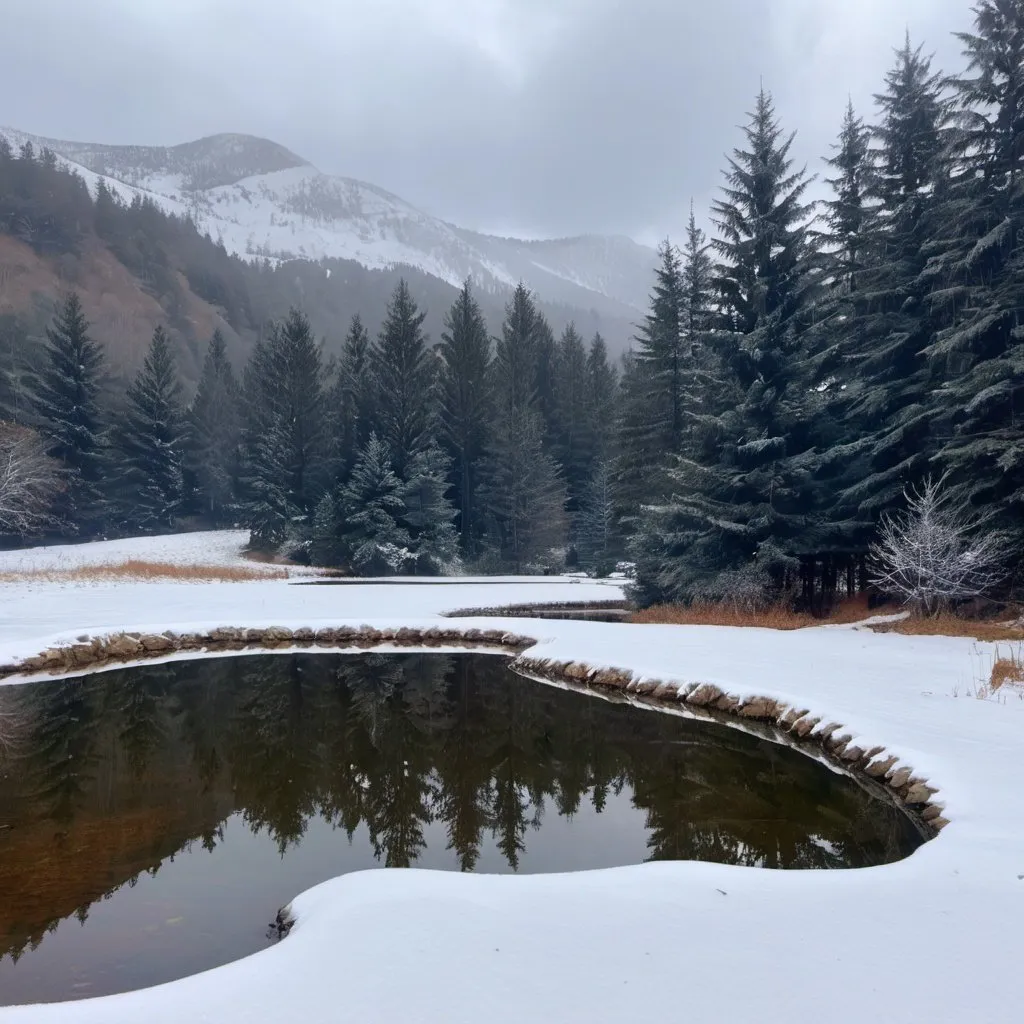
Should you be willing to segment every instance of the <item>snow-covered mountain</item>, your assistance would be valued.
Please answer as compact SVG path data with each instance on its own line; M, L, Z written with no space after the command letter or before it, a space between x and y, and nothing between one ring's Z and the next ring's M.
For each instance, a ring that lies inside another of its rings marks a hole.
M352 259L369 268L409 264L458 287L468 277L488 292L502 291L521 280L548 302L624 315L645 307L655 261L655 251L624 237L587 236L546 241L529 241L491 236L465 230L424 213L393 194L363 181L325 174L280 145L250 135L223 134L171 147L111 146L43 138L7 128L0 129L15 148L29 141L38 150L46 146L82 175L94 191L100 179L129 202L137 193L149 197L169 212L191 215L201 229L243 259Z

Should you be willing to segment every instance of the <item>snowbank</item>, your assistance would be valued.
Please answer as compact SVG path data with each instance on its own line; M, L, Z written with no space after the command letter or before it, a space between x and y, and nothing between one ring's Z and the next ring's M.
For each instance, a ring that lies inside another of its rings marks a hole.
M862 747L885 746L937 790L951 824L904 862L857 871L779 872L697 863L666 863L555 876L478 876L384 869L340 877L299 895L292 905L297 922L287 940L255 956L154 989L77 1003L0 1010L0 1023L238 1021L617 1021L642 1018L705 1021L1018 1021L1019 922L1024 919L1024 790L1019 781L1024 732L1024 702L1015 691L982 701L972 696L991 662L992 647L971 641L826 628L780 633L767 630L615 624L510 618L440 619L445 610L516 603L609 600L619 596L617 584L564 578L551 580L373 582L344 586L298 585L280 581L184 587L168 583L90 586L86 597L76 586L5 587L0 595L0 662L35 654L57 641L124 630L202 632L218 626L308 627L352 625L504 629L536 639L529 658L632 670L641 676L687 684L712 683L737 696L766 696L841 724Z

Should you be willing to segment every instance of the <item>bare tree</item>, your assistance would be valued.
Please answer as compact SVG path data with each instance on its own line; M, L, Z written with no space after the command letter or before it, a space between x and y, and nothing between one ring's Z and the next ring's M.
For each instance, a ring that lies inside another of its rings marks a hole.
M54 500L64 487L63 472L60 463L48 454L45 441L34 430L12 423L0 422L0 534L25 536L55 523L52 511Z
M880 526L879 541L872 548L874 564L871 580L874 585L927 615L935 615L954 601L982 596L1007 578L1012 552L1009 542L1000 534L984 530L992 514L972 511L965 501L953 501L942 489L944 478L934 482L929 476L920 489L909 488L904 492L907 502L906 510L884 516Z

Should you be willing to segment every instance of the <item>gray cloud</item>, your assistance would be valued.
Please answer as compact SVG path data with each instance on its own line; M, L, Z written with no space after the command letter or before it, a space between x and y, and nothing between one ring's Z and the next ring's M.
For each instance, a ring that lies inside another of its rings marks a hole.
M971 25L968 0L290 0L33 0L19 0L4 11L5 60L0 65L0 122L38 134L100 142L170 144L225 130L270 136L328 171L369 180L438 215L482 230L546 235L592 231L625 233L648 240L681 230L692 195L700 211L706 210L761 80L773 92L785 126L799 131L795 154L818 171L849 95L865 114L906 28L950 71L959 69L959 46L949 33Z

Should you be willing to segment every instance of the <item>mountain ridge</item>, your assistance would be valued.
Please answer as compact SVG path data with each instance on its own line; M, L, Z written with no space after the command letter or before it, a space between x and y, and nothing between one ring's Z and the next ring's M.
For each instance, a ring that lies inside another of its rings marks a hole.
M624 236L581 235L554 239L522 239L492 235L464 228L431 215L380 186L357 179L323 173L303 157L273 141L250 135L225 132L174 146L108 145L52 139L1 126L0 131L15 147L29 141L37 149L47 148L83 177L94 194L100 178L126 202L141 194L169 213L192 217L198 227L242 259L298 260L352 259L368 268L412 266L457 287L467 278L485 292L501 292L522 281L542 299L625 319L645 308L656 252Z

